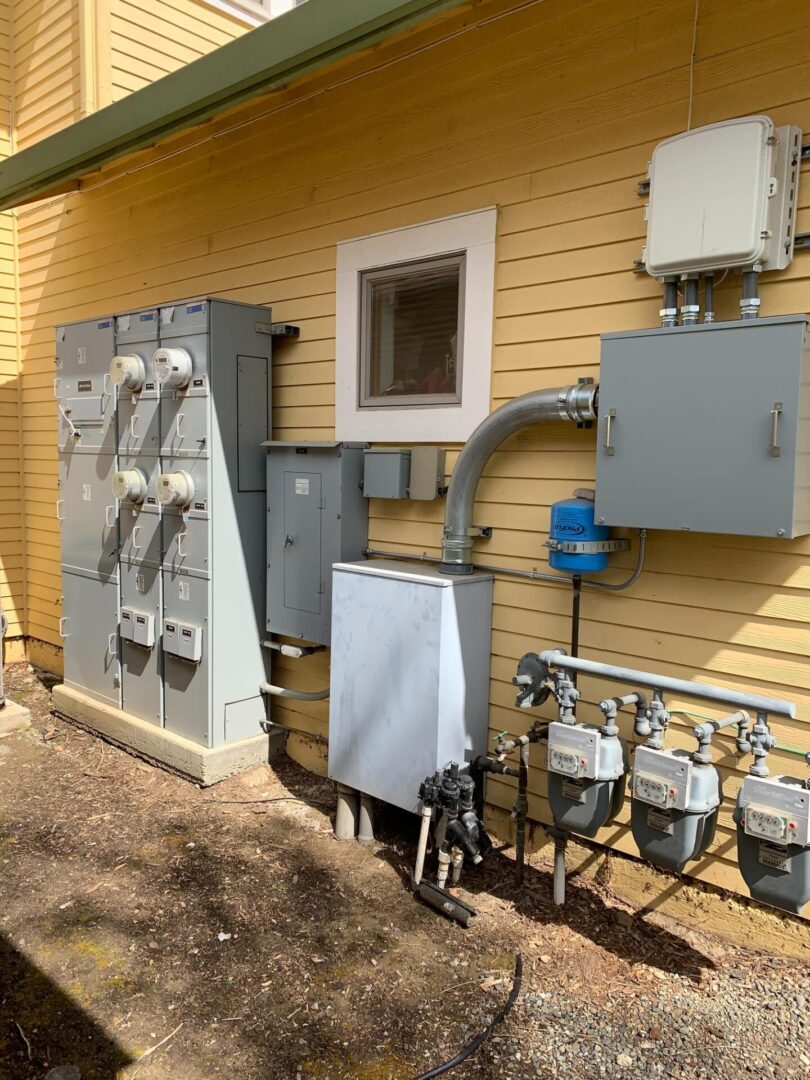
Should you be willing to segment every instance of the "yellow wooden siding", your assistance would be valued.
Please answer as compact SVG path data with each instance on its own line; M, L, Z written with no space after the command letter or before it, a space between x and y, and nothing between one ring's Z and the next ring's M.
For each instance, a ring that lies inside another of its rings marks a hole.
M229 118L177 141L164 162L158 147L88 183L85 191L21 212L23 395L30 634L58 645L58 531L52 513L56 461L52 397L54 323L205 292L274 305L274 317L301 325L301 341L278 346L274 374L274 438L330 438L334 423L335 245L339 240L495 204L499 206L492 405L533 388L566 384L581 375L598 376L599 332L656 325L660 300L656 283L631 272L645 233L641 203L634 191L656 141L683 129L686 118L694 0L593 0L575 5L559 0L529 5L489 0L341 66L333 88L324 75L266 99ZM647 571L631 592L608 596L586 593L580 645L586 655L796 700L800 719L774 725L781 743L810 750L810 538L792 542L656 533L650 537ZM719 0L702 8L698 30L693 124L759 111L810 130L810 6L800 0ZM550 503L593 479L593 432L562 428L522 432L494 456L481 486L476 519L494 527L493 539L477 544L481 560L526 568L543 565ZM568 643L570 595L563 588L498 579L495 588L491 701L492 730L521 731L528 715L513 708L511 678L519 655L531 648ZM372 545L436 554L443 506L373 501L369 507ZM810 257L799 252L790 269L763 282L763 310L769 314L808 310ZM698 876L740 890L727 800L713 849L697 866ZM276 719L322 738L327 732L328 704L288 702L276 707ZM301 661L279 660L277 680L304 688L324 686L329 658L321 654ZM720 738L728 801L743 775L729 739ZM547 821L543 769L534 755L530 812ZM736 309L738 280L731 276L718 290L718 314L731 317ZM514 787L498 780L489 787L492 804L511 807ZM631 851L625 816L601 838ZM797 228L810 231L810 182L801 195ZM585 718L606 687L583 679ZM614 580L629 572L635 553L617 558ZM687 721L675 719L672 737L687 744ZM799 758L782 754L786 769L803 769ZM459 448L448 448L451 470Z
M16 141L16 149L21 150L72 123L77 117L80 82L80 61L78 4L72 0L14 0L9 5L12 11L11 34Z
M23 632L24 594L24 557L20 500L20 429L19 418L20 392L15 324L16 308L14 255L14 219L10 212L0 213L0 600L9 623L8 638L19 637ZM13 83L13 73L11 53L11 0L1 0L0 5L0 159L8 158L12 148L11 118L9 104Z
M249 27L244 21L195 0L108 0L111 4L111 64L112 100L116 101L211 51L247 31Z

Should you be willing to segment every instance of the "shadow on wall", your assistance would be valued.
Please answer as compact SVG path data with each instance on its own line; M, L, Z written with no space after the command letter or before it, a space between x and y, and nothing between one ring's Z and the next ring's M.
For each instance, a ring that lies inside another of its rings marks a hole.
M39 1080L46 1070L60 1066L76 1066L85 1080L101 1080L118 1075L120 1069L134 1061L105 1031L46 975L4 938L0 936L0 1078L19 1080Z

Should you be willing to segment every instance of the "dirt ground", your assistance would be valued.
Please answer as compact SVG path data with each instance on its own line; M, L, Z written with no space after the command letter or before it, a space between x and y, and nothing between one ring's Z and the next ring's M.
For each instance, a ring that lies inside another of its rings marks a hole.
M579 1053L598 1033L599 1017L633 1008L670 987L677 1001L688 991L698 1004L717 989L717 973L745 970L753 955L630 916L608 895L574 880L562 911L551 905L549 868L537 859L528 870L526 887L514 889L510 852L496 850L461 893L481 914L467 932L416 902L407 889L415 842L416 820L387 811L378 822L379 844L366 848L336 841L329 822L335 799L332 787L286 760L204 790L153 767L50 715L49 680L18 664L8 674L8 694L32 709L33 727L0 740L0 1077L31 1080L56 1069L54 1080L405 1080L452 1055L492 1017L509 993L516 948L525 960L522 998L508 1019L473 1057L450 1075L460 1078L642 1075L625 1069L662 1035L650 1029L649 1016L627 1035L629 1048L607 1046L606 1064L574 1060L549 1042L569 999L572 1013L585 1004L589 1034L577 1035ZM694 1027L695 1050L662 1074L699 1076L699 1046L708 1036ZM782 986L803 976L807 966L786 961L771 970ZM808 1076L790 1046L785 1051L783 1076ZM744 1042L747 1006L740 1005L740 1042Z

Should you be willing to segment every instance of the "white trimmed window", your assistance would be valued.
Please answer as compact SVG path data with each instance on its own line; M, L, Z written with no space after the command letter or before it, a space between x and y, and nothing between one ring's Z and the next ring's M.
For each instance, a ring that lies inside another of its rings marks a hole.
M491 368L496 222L496 208L487 209L343 242L337 248L336 439L345 440L432 442L464 442L489 411Z

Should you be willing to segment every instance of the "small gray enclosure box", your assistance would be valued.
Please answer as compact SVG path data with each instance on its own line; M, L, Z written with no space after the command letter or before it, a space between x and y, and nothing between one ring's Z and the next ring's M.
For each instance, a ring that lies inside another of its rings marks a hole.
M387 449L367 449L364 453L363 495L367 498L398 499L407 499L411 468L411 451L406 449Z
M596 519L599 524L712 533L793 538L810 533L810 366L807 341L808 316L792 316L605 335L602 339L597 456Z
M366 545L368 505L362 493L364 443L271 441L263 444L267 451L267 632L326 645L330 643L332 565L337 561L360 559Z
M491 575L444 576L435 568L380 559L334 566L328 770L330 778L417 814L419 810L419 785L424 778L453 759L463 767L486 750L489 703L489 679L493 581Z

